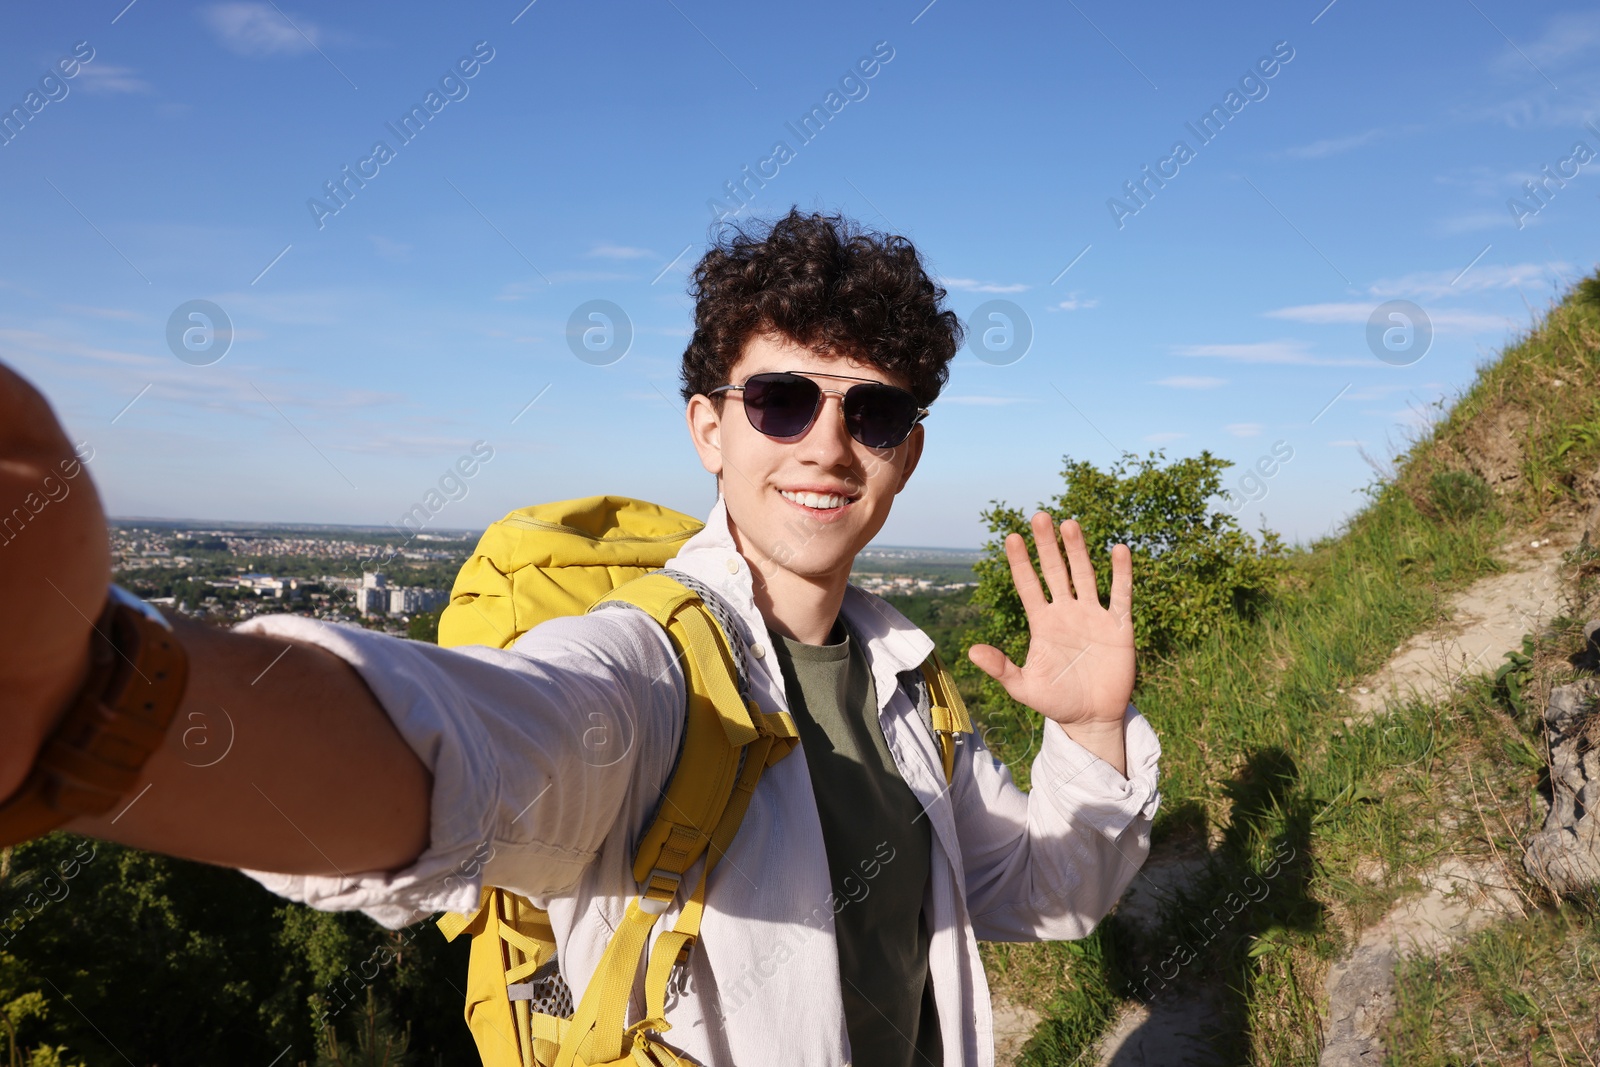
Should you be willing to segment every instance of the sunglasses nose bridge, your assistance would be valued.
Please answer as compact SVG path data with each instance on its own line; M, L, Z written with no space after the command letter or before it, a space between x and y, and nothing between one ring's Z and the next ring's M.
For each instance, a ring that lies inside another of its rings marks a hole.
M841 442L846 449L850 448L851 438L844 406L845 402L845 393L839 390L821 389L805 437L816 430L819 423L824 423L833 430L835 439ZM836 415L829 415L829 401L831 397L834 402L832 407Z

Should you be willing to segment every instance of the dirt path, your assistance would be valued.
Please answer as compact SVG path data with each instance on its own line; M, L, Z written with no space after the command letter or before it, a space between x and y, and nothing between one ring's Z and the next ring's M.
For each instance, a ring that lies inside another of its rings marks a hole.
M1029 1008L1014 1004L995 995L993 1002L993 1020L995 1039L996 1067L1013 1067L1018 1056L1042 1018L1038 1013Z
M1358 1067L1383 1062L1382 1030L1393 1009L1396 963L1414 953L1437 954L1479 929L1523 911L1513 874L1490 862L1451 856L1423 878L1425 894L1400 903L1374 925L1361 932L1353 950L1331 967L1326 984L1325 1044L1319 1067ZM1570 579L1563 571L1561 555L1578 543L1582 530L1574 525L1509 547L1503 558L1510 570L1476 582L1451 601L1448 624L1414 636L1400 647L1387 665L1350 694L1361 717L1385 713L1391 702L1413 696L1436 701L1463 677L1498 668L1506 652L1521 648L1522 638L1563 610Z
M1386 666L1350 692L1358 717L1369 717L1384 711L1389 702L1416 696L1431 700L1440 699L1459 678L1498 668L1506 651L1520 649L1523 635L1533 631L1561 610L1567 584L1561 572L1561 554L1575 546L1582 531L1568 530L1511 545L1502 557L1509 570L1480 580L1451 600L1448 623L1416 635L1400 646Z

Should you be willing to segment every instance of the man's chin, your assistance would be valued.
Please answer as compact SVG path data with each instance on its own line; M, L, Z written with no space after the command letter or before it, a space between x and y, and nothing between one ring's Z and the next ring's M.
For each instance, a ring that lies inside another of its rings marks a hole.
M778 540L771 545L771 551L765 554L767 561L778 566L794 576L809 580L820 580L834 577L842 571L848 573L854 561L855 552L843 550L835 552L818 551L819 546L813 544L797 551L791 541Z

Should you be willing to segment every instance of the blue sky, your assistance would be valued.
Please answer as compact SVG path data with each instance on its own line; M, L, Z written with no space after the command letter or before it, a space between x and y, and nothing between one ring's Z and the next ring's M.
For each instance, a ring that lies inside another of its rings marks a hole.
M520 505L610 491L704 514L715 492L688 443L675 390L691 314L684 277L706 245L716 199L745 219L801 208L837 210L914 239L965 320L987 301L1010 301L1033 333L1029 351L962 352L929 422L926 458L878 540L884 543L976 547L991 499L1028 507L1059 491L1063 455L1107 465L1123 451L1228 457L1243 522L1309 541L1361 506L1372 468L1393 455L1565 286L1596 267L1596 198L1600 125L1600 12L1576 4L1441 0L1397 7L1368 0L1227 6L1170 3L729 5L696 0L424 4L115 2L10 8L0 18L0 108L13 117L0 146L0 356L46 390L74 436L95 448L91 468L112 515L353 523L396 521L478 440L494 453L433 524L474 528ZM625 355L575 356L568 319L596 299L621 307L634 335ZM235 332L225 357L203 332L180 360L167 339L173 314L195 299L221 307ZM1424 356L1400 319L1385 360L1369 344L1369 316L1391 299L1420 306L1434 332ZM1288 449L1270 477L1238 486L1247 467ZM323 187L346 173L370 175L335 201ZM407 141L393 129L415 104L424 109ZM1005 320L985 319L976 332L1004 341Z

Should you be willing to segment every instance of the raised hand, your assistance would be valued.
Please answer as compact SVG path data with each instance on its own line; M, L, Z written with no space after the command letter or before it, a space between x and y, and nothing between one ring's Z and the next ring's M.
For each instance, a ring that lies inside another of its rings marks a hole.
M968 655L974 663L1001 684L1012 698L1062 725L1072 737L1122 770L1122 720L1132 691L1135 673L1135 649L1131 614L1132 574L1131 551L1122 543L1111 548L1112 576L1109 608L1100 604L1095 577L1080 525L1072 519L1062 523L1058 540L1052 518L1041 510L1031 517L1035 543L1050 596L1048 601L1030 561L1025 539L1018 533L1006 537L1005 548L1013 579L1028 619L1029 643L1024 665L1018 667L1002 650L990 645L972 645Z

